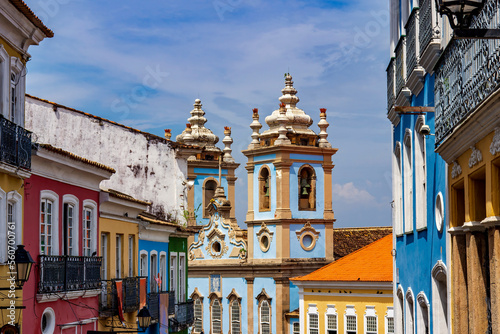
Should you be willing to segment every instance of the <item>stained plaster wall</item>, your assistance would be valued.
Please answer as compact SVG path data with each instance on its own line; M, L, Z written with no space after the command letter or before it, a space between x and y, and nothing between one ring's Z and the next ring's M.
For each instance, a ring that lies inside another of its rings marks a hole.
M403 198L402 208L404 208L404 201L409 200L413 201L413 232L396 237L396 266L399 270L399 284L405 293L410 286L414 294L424 292L430 303L431 315L429 321L430 328L433 328L432 312L432 280L431 271L439 259L446 264L446 224L440 232L436 229L435 208L436 197L440 191L444 200L446 192L446 164L438 154L434 152L434 135L426 136L425 146L426 152L426 185L427 195L426 199L427 213L427 229L416 231L416 224L415 203L416 199L415 186L415 172L413 172L413 199ZM414 134L416 121L419 115L400 115L401 119L399 124L394 128L394 143L399 140L402 148L406 128L411 129L412 133L412 157L415 157L415 139ZM433 106L434 100L433 90L434 86L434 77L426 75L424 88L419 95L412 99L412 106ZM435 132L434 123L434 113L425 113L425 124L429 126L432 134ZM404 160L402 157L401 161L402 181L404 178ZM446 215L446 204L443 212L445 213L444 222L448 221ZM400 156L403 157L403 149Z
M290 168L290 207L292 214L292 218L307 219L322 219L324 211L324 172L321 164L315 163L294 162ZM314 168L316 176L316 210L312 211L298 210L298 200L299 196L298 175L299 170L303 165L308 165ZM297 155L293 154L293 156L297 156L301 159L310 159L315 156L305 155ZM324 156L317 156L322 160Z
M301 230L305 226L302 224L291 224L290 227L289 237L290 243L290 258L322 258L326 257L325 244L325 226L322 224L310 224L319 233L319 237L316 241L315 247L311 250L307 251L303 249L297 236L296 232Z
M76 111L26 96L25 106L26 114L26 128L33 132L34 142L51 144L56 147L67 150L77 155L106 165L115 169L116 173L107 181L101 182L101 187L114 189L128 194L138 199L153 202L149 210L160 217L169 220L184 221L181 206L187 207L185 188L182 184L187 173L187 165L185 160L176 158L175 151L166 141L161 138L143 133Z

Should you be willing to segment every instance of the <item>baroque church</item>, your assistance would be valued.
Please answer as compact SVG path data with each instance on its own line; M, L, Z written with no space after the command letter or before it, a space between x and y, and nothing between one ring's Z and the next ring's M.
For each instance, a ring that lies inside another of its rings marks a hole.
M195 322L192 333L257 333L261 334L282 333L293 333L299 320L299 290L289 278L305 275L333 261L333 232L334 214L332 208L332 156L338 151L327 141L326 109L320 109L319 134L309 128L313 123L312 118L296 105L299 101L291 76L287 73L278 109L264 119L268 128L261 132L258 109L253 109L252 135L248 148L243 151L248 160L245 168L248 174L248 210L246 216L247 229L240 229L235 218L235 171L239 166L231 155L231 128L225 128L222 150L215 146L219 138L203 125L207 122L200 100L196 100L186 128L175 140L180 143L204 147L202 152L194 152L188 159L188 199L189 225L196 227L198 232L188 240L189 268L188 293L194 301Z

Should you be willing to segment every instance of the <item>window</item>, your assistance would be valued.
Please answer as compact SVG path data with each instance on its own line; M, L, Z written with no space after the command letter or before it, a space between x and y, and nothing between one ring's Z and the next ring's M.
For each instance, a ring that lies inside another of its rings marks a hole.
M365 333L368 334L377 334L378 332L378 328L377 317L374 306L368 306L366 307L365 316Z
M260 171L258 181L259 179L259 211L269 211L270 207L271 187L270 188L271 181L270 172L268 166L263 166Z
M221 318L222 312L221 305L219 299L214 299L212 300L211 311L211 325L212 329L211 333L214 334L222 334L222 329Z
M403 229L402 206L402 181L401 158L401 146L399 142L396 142L394 151L393 164L393 224L394 230L397 236L403 235Z
M146 251L142 250L141 249L140 256L140 276L145 277L149 276L148 275L148 254Z
M404 205L404 233L411 233L413 230L413 185L412 152L412 147L411 130L406 129L403 152L403 173L404 171L403 179L404 195L403 199Z
M406 299L405 318L406 328L405 333L408 334L414 334L415 323L414 320L414 303L413 294L410 288L407 292L406 295Z
M464 182L462 178L461 180L456 183L452 185L451 194L451 216L450 227L458 227L463 225L465 221L465 199Z
M298 175L299 175L298 182L298 202L299 210L315 210L316 206L315 196L316 194L316 179L315 175L314 170L311 166L305 165L299 170Z
M448 322L447 287L447 270L445 265L440 259L434 267L431 272L432 276L432 297L433 329L433 333L438 334L443 334L448 333Z
M417 296L418 307L417 308L417 326L416 326L418 334L428 334L429 332L429 303L427 298L423 292L422 290Z
M298 322L294 322L292 325L292 330L293 330L292 334L300 334L300 323Z
M309 304L307 316L308 318L308 333L311 334L319 334L319 319L318 310L315 304Z
M345 318L345 330L346 334L357 334L357 315L356 315L354 306L350 305L346 305Z
M420 129L425 123L424 116L419 116L416 123L415 130L415 188L416 200L415 204L416 226L417 230L421 230L427 228L427 210L426 199L427 195L426 190L426 164L425 141L425 136L420 133Z
M90 200L83 200L82 221L82 256L92 256L96 251L97 244L96 240L97 236L97 205L94 201Z
M194 323L193 332L196 333L201 333L203 328L203 306L202 301L199 297L195 297L197 298L194 298L194 307L193 305L194 313Z
M233 299L230 305L230 309L231 315L230 314L231 322L231 334L237 334L241 333L241 324L240 305L240 301L237 299Z
M109 258L108 251L108 243L109 237L107 233L101 233L101 250L102 262L101 273L101 277L104 281L108 279L108 256Z
M395 320L396 324L395 331L398 333L403 333L404 331L404 302L403 291L401 286L399 286L397 292L397 297L396 301L397 303L395 311Z
M203 199L204 199L203 207L204 209L203 214L204 218L206 218L210 217L210 214L207 209L208 205L209 204L211 199L214 197L216 188L217 188L217 182L213 179L209 179L205 182L203 191L204 195Z
M177 305L178 301L178 297L177 290L178 286L177 282L178 276L177 271L178 273L177 264L178 266L177 259L177 253L170 252L170 291L174 293L175 297L175 302Z
M10 97L10 101L8 109L8 119L13 122L21 126L24 126L24 115L23 111L24 107L25 83L25 67L19 58L15 57L11 57L10 66L11 66L9 92Z
M64 240L64 255L76 255L74 252L75 241L74 240L74 206L65 202L64 206L63 219L64 237L63 242Z
M336 309L334 305L327 305L327 310L325 315L326 317L325 321L326 325L326 334L338 334L338 330L337 315Z
M130 235L129 234L128 241L128 277L133 277L134 275L134 257L135 259L134 250L134 236Z
M9 56L3 45L0 45L0 112L4 117L8 118L9 96L9 65L10 61Z
M260 333L263 334L269 334L271 333L270 329L271 321L270 323L271 317L271 312L269 303L267 300L263 300L260 305L260 313L259 311L260 320L259 325L260 323Z
M10 98L11 100L9 112L9 119L11 122L15 122L17 107L18 103L17 98L17 89L18 79L15 73L11 73L10 80Z
M159 288L158 261L157 253L153 250L150 255L150 276L149 274L150 280L150 291L153 292L158 292Z
M48 190L41 191L40 218L40 255L59 255L58 242L58 203L59 199L56 193Z
M478 170L471 175L469 181L469 205L470 217L472 221L480 222L486 218L486 177L485 168L484 166Z
M115 278L122 278L122 255L123 239L123 235L117 233L116 238L115 261L115 270L116 268Z
M392 307L388 307L387 310L385 317L385 323L386 321L385 328L385 333L388 334L393 334L395 333L394 316L394 311Z
M185 302L186 300L186 268L185 257L185 253L179 253L179 271L178 269L179 275L179 284L178 282L179 290L178 288L179 294L179 301L181 302Z
M160 287L161 291L167 291L167 282L166 278L167 270L167 266L166 253L164 252L160 252L160 270L159 274L160 278Z

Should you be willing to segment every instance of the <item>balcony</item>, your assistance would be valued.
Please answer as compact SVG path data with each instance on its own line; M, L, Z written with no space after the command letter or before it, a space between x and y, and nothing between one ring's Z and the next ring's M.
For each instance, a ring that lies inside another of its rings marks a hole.
M406 36L401 36L395 51L396 55L395 62L395 71L396 69L395 78L395 85L396 99L395 104L398 106L405 106L409 105L409 97L411 96L411 92L406 86Z
M435 0L420 0L419 5L418 35L420 54L420 65L424 68L427 73L434 73L434 67L440 57L441 51L441 27L439 18L435 6Z
M38 293L37 298L39 301L51 299L59 299L62 295L66 298L75 298L83 296L97 296L98 292L101 288L100 273L101 269L102 257L60 256L53 256L41 255L39 258L39 274ZM43 296L46 294L55 294L55 297Z
M424 67L420 66L419 37L419 8L414 8L405 27L406 31L406 72L408 75L406 85L411 92L415 95L419 94L423 87L423 80L425 73Z
M386 70L387 74L387 110L390 111L394 105L395 101L395 63L394 58L391 58L391 60Z
M117 281L121 281L122 285L122 307L123 313L138 312L140 305L141 296L140 293L140 281L141 277L130 277L126 278L107 280L102 281L101 285L102 287L100 297L99 311L101 317L110 317L118 315L118 298Z
M194 305L193 300L189 300L186 302L180 303L175 305L175 316L172 318L170 318L169 325L170 331L174 332L178 332L183 330L193 325L194 321Z
M439 61L436 68L435 89L435 109L436 119L435 124L436 146L439 147L449 134L469 116L473 113L476 108L497 90L500 83L500 40L493 40L466 39L468 40L451 40ZM472 22L471 28L496 28L500 25L499 6L495 0L486 1L484 8Z
M31 132L28 131L0 115L0 161L10 165L28 170L31 168Z

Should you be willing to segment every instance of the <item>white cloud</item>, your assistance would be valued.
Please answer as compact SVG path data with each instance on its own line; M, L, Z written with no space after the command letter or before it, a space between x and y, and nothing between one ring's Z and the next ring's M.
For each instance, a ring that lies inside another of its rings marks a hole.
M333 184L333 190L334 200L336 196L343 201L347 201L351 203L362 203L366 204L375 202L375 198L367 191L362 189L358 189L351 181L342 185L340 184Z

